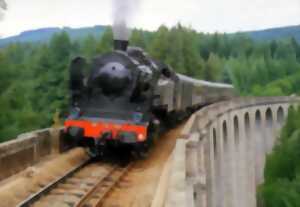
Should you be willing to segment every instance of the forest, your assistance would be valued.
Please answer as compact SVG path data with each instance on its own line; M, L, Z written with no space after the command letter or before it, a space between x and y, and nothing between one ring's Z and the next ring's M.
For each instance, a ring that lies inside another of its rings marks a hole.
M264 173L265 183L259 187L258 194L259 200L262 201L262 206L267 207L298 207L300 203L300 150L299 152L300 146L300 107L297 109L290 107L289 114L284 127L281 132L278 144L275 147L272 153L267 157L265 169Z
M164 61L178 72L204 80L232 83L241 96L273 96L300 94L300 46L294 38L268 41L256 41L243 34L209 34L199 33L192 29L179 24L171 28L161 26L156 32L150 32L139 30L133 30L130 41L131 45L143 47L154 58ZM82 56L89 58L112 50L112 29L108 28L100 38L91 35L79 40L73 40L64 32L54 34L50 41L45 43L13 43L0 49L0 106L1 110L0 123L0 142L14 138L21 133L51 126L54 114L59 113L63 119L68 108L68 71L70 60L75 57Z

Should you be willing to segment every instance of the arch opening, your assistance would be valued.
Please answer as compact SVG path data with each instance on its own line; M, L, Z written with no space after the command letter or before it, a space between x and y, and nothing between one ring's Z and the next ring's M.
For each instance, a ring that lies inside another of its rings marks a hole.
M222 125L223 138L225 147L227 146L228 138L227 128L227 124L225 120Z
M245 130L246 138L250 138L250 116L248 112L247 113L246 112L244 116Z
M266 112L266 123L268 128L271 128L273 124L273 116L271 108L268 108Z
M213 128L213 148L215 157L215 159L218 153L217 146L217 139L216 130L217 129Z
M255 114L255 123L256 129L259 129L260 130L262 126L260 125L262 125L261 114L260 110L257 110Z
M277 111L277 121L279 124L283 124L284 120L284 109L280 106Z
M239 125L238 118L236 115L234 118L234 136L235 144L239 144L239 138L240 140L239 135Z

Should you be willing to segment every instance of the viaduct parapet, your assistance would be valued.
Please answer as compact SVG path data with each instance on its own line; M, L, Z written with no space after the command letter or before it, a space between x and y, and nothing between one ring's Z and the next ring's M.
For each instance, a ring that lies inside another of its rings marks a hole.
M62 128L49 128L26 133L19 135L16 139L6 142L0 144L0 181L1 181L15 174L20 172L28 167L32 166L37 163L46 158L47 156L64 152L74 147L74 143L71 143L70 140L64 137Z
M193 115L183 131L182 136L183 140L178 141L172 157L172 166L170 170L170 176L165 206L187 206L191 207L195 206L206 207L257 207L256 194L256 187L263 182L263 174L266 155L271 152L279 132L288 113L288 107L299 104L299 99L291 97L270 97L268 98L243 98L235 99L230 101L217 103L204 108Z

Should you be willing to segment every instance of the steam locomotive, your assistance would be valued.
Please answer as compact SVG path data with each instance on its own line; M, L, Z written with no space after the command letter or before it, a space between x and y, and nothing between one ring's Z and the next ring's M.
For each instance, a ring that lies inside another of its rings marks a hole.
M134 47L128 47L128 41L116 40L114 42L115 51L102 55L93 59L91 63L87 63L86 59L79 57L75 58L71 63L70 68L70 89L71 101L70 114L65 123L65 131L71 138L76 140L78 144L87 146L93 156L100 156L106 149L112 146L117 147L128 146L134 149L134 151L140 154L144 154L149 148L162 127L164 125L180 121L202 106L218 101L230 98L234 95L234 90L232 86L226 84L214 83L198 80L176 73L167 65L153 59L140 48Z

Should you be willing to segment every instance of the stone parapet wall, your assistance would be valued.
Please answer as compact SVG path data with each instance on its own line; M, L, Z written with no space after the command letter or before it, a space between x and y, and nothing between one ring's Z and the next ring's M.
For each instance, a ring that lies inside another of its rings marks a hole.
M170 176L169 187L172 191L167 200L165 206L185 206L218 207L256 207L256 187L263 182L263 174L266 155L271 152L279 132L288 113L288 108L292 105L298 105L300 99L296 97L268 97L256 98L246 97L218 103L206 107L194 114L187 123L182 132L182 138L185 139L185 149L175 153L180 154L173 157L173 162L178 163L182 163L182 157L185 157L185 164L170 169L171 174L180 175L185 174L185 176L177 176L177 182L184 183L185 192L183 197L182 188L182 184L177 190ZM186 201L181 201L177 204L173 201L180 198Z
M23 170L28 167L33 165L37 163L49 155L63 152L73 147L73 143L68 140L64 137L62 128L58 129L49 128L49 129L38 130L32 132L19 135L16 139L0 144L0 181Z

